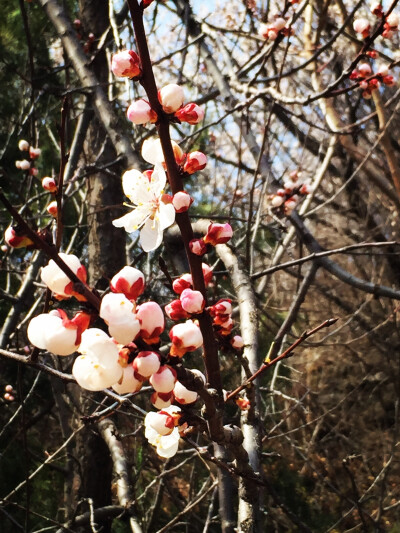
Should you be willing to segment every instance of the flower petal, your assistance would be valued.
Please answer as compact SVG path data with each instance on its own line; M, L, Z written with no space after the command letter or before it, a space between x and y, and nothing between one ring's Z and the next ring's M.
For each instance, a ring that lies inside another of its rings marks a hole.
M158 213L158 218L161 230L165 229L172 225L175 221L175 209L172 203L166 204L160 202Z
M149 216L150 212L147 205L143 205L136 208L130 212L120 218L113 220L112 222L115 227L124 227L127 232L130 233L140 228L140 227L146 220Z
M158 197L162 194L166 184L166 174L164 168L159 164L154 165L154 170L151 177L151 188L154 195Z
M122 183L124 192L127 197L136 205L149 202L153 197L152 190L148 178L137 170L131 170L124 173L122 179Z
M159 247L162 241L163 233L160 227L158 220L147 219L141 230L140 235L140 243L144 251L147 252L154 250Z

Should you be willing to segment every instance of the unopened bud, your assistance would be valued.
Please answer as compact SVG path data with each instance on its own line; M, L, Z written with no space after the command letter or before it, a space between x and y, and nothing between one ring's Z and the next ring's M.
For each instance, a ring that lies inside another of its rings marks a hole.
M197 151L188 154L183 168L186 173L192 174L205 168L207 162L207 158L204 153Z
M52 193L55 193L57 190L57 186L55 180L51 177L44 177L42 180L42 185L44 189Z
M204 240L205 239L192 239L189 243L189 247L192 253L199 256L203 256L207 251L207 246Z
M195 103L189 103L177 111L174 115L182 122L186 122L192 125L194 125L202 121L204 117L204 110Z
M57 217L58 210L57 201L53 201L46 208L49 214L55 218Z
M215 224L211 223L208 228L207 234L204 238L204 242L210 244L214 246L218 244L223 244L227 242L232 238L233 232L232 228L229 223L223 224Z
M140 99L132 103L129 107L127 111L127 116L130 121L136 125L145 124L149 122L154 123L157 119L157 115L148 102L144 99Z
M158 94L160 102L162 106L164 111L169 114L174 113L182 106L184 99L184 93L183 88L176 84L168 84L160 90Z
M177 213L181 213L187 211L192 203L193 203L193 199L191 198L189 194L184 191L179 191L173 196L172 203Z
M18 144L18 146L19 150L24 151L28 151L30 146L28 141L24 140L20 140Z

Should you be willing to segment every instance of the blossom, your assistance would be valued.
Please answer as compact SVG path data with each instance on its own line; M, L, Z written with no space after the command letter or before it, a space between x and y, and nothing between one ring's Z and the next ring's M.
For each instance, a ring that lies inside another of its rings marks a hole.
M138 125L145 124L149 122L153 123L157 121L157 115L155 111L151 107L149 103L145 99L141 99L134 102L128 107L127 114L127 118L134 124Z
M173 289L175 293L180 294L181 294L183 290L192 287L193 283L191 274L183 274L183 275L173 281Z
M54 178L50 177L44 177L42 180L42 185L44 189L52 193L55 193L57 190L57 186L55 181Z
M146 343L151 344L159 341L159 337L164 330L165 324L165 319L161 307L155 302L150 301L142 304L137 308L136 313L138 319L140 323L140 336Z
M196 255L200 256L204 255L207 251L207 246L204 240L205 239L199 238L201 239L192 239L189 243L189 247L191 252Z
M99 315L104 319L108 326L110 335L119 343L125 345L133 341L140 331L140 323L138 318L135 313L134 304L121 293L109 293L104 296L101 303Z
M233 232L232 228L229 223L223 224L216 223L216 224L211 223L208 228L206 236L204 238L204 242L211 244L214 246L217 244L223 244L227 242L232 238Z
M32 159L36 159L40 157L41 153L41 149L39 148L30 147L29 150L29 154L31 158Z
M126 77L133 78L138 76L141 74L140 61L139 56L133 51L129 50L125 50L117 53L112 57L111 65L111 69L114 74L119 77Z
M50 215L54 217L55 218L57 217L58 211L57 201L53 201L48 205L46 209Z
M151 425L154 420L154 416L158 413L151 412L146 415L144 420L145 430L145 436L150 444L156 447L157 454L164 458L169 458L174 456L178 449L180 436L178 427L174 427L171 433L167 435L161 435ZM175 418L179 417L180 407L172 405L163 409L163 412L169 414Z
M206 263L202 263L202 268L205 284L209 284L212 280L213 274L213 269L208 265Z
M353 28L355 32L362 34L363 39L364 38L368 37L370 29L370 24L368 20L364 18L359 18L354 20L353 24Z
M162 148L160 139L157 137L151 137L153 138L146 139L143 143L141 153L143 159L151 164L155 165L164 163L164 154ZM171 143L177 164L182 164L185 159L185 155L181 148L175 141L171 140Z
M191 314L197 314L202 312L205 305L205 301L203 296L200 291L194 290L188 288L183 290L180 296L180 300L182 305L183 310Z
M186 322L178 324L172 327L169 334L172 344L170 355L181 357L187 352L195 350L203 345L203 338L199 326L191 320L187 320Z
M136 378L134 374L134 370L132 365L129 365L123 369L123 374L120 380L116 383L111 386L118 394L122 394L131 393L139 391L142 386L142 382Z
M6 243L13 248L20 248L32 245L33 241L28 237L21 232L16 228L9 226L6 230L4 234L4 238Z
M149 380L155 391L161 393L169 393L173 390L176 380L176 371L168 365L162 365L157 372L151 375Z
M124 227L127 232L132 232L140 228L140 241L142 248L146 253L155 249L161 244L164 230L175 222L175 210L172 204L163 202L163 198L164 188L166 184L166 175L161 165L156 165L150 179L145 175L136 170L131 170L124 173L122 180L123 187L125 195L130 199L133 204L133 210L129 213L120 218L113 221L113 225L117 227Z
M233 348L238 349L239 349L243 348L244 344L243 338L241 336L237 335L235 335L231 340L231 344Z
M181 300L176 299L178 300L174 300L165 306L164 310L168 317L172 320L176 321L185 318L185 319L190 317L189 313L183 309Z
M174 113L182 106L184 99L184 93L183 88L176 84L169 84L164 87L158 92L159 100L163 108L166 113Z
M167 393L163 393L155 392L151 395L150 400L152 404L152 405L158 409L165 409L165 408L170 406L174 398L173 392Z
M181 383L178 380L175 384L173 392L174 392L174 396L177 402L183 404L189 404L193 403L197 401L198 396L197 392L188 389Z
M140 351L132 363L133 370L140 380L140 378L144 379L148 378L159 370L160 366L160 357L158 353L151 351Z
M126 266L111 279L110 284L111 291L115 293L122 293L130 300L136 300L143 292L145 287L144 280L144 276L142 272L135 268L130 266Z
M41 279L52 292L56 294L57 297L63 298L67 298L74 296L78 299L82 299L82 296L73 290L73 283L69 278L53 260L50 260L47 266L43 267L41 273ZM77 256L71 254L59 253L59 256L66 264L77 276L85 284L87 275L85 267L80 262Z
M19 150L24 151L28 151L30 146L28 141L22 139L18 142L18 146Z

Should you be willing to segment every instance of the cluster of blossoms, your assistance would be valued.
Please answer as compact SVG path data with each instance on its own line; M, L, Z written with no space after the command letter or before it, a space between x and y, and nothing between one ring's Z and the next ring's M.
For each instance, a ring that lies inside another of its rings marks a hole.
M294 34L294 30L289 26L287 21L282 17L278 15L274 19L270 24L261 23L258 32L261 37L268 40L274 41L280 36L288 36Z
M390 75L388 66L383 64L379 65L377 70L374 74L371 67L368 63L364 62L359 65L358 68L351 73L350 79L359 81L359 86L363 91L362 96L367 99L371 98L372 92L376 90L380 87L381 82L387 86L393 86L395 83L394 77Z
M15 163L16 168L22 170L28 171L30 176L31 175L36 177L38 173L38 169L34 167L34 161L40 157L41 153L41 149L30 146L29 142L25 140L20 140L18 144L18 148L23 152L28 152L28 157L22 160L17 160Z
M389 39L393 37L394 32L398 31L398 29L400 22L400 18L398 14L392 12L387 16L384 15L382 4L379 2L374 1L371 5L371 13L380 19L384 18L385 22L384 21L382 36ZM371 30L371 25L367 18L356 18L353 23L353 29L362 36L363 40L370 36Z
M312 191L312 187L310 183L310 180L303 177L301 172L295 170L290 173L288 178L284 180L282 189L278 189L276 193L269 196L269 202L272 207L278 209L288 216L297 206L301 196L307 195Z
M9 384L4 387L5 392L3 396L3 397L6 401L11 402L15 400L16 392L11 384Z

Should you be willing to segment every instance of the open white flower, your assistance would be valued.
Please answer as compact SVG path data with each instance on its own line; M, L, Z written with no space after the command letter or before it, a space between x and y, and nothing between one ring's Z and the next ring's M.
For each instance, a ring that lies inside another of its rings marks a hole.
M166 175L164 170L161 165L156 165L152 173L150 178L136 170L131 170L124 173L122 180L123 189L125 194L132 202L134 209L129 213L120 218L113 221L113 225L117 227L124 227L127 232L132 232L140 228L140 243L144 251L148 252L155 249L161 244L164 229L172 225L175 220L175 210L172 203L163 203L164 188L166 183Z
M180 436L178 427L175 427L170 434L162 435L151 426L158 414L153 412L148 412L144 420L145 430L145 436L150 444L156 447L157 454L164 458L169 458L174 456L177 452L179 445ZM170 407L166 407L163 411L169 413L167 414L175 415L182 410L177 406L171 405Z

